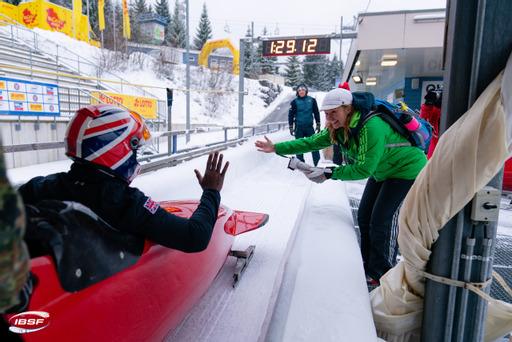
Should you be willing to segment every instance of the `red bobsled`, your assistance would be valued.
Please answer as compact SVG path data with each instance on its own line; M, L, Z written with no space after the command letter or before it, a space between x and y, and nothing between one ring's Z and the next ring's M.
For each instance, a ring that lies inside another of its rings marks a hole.
M167 248L145 241L144 250L134 265L90 286L76 292L68 292L64 290L57 274L53 258L45 256L32 259L31 270L38 282L33 293L28 310L50 313L49 324L44 329L21 335L27 341L59 341L63 340L76 341L160 341L185 318L188 312L206 291L230 254L234 236L260 227L268 221L268 215L257 213L238 211L221 206L211 240L205 251L189 254ZM162 207L176 215L189 218L197 206L198 201L169 201L160 203Z

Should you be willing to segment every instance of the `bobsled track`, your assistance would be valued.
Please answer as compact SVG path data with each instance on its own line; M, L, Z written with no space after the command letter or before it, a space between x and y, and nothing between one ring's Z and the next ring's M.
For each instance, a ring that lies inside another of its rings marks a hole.
M255 255L237 287L232 288L232 276L236 260L230 257L207 292L177 329L168 334L166 341L363 341L377 340L372 317L359 248L344 183L330 181L320 185L312 183L301 174L287 169L287 159L275 155L256 152L252 138L242 146L225 151L225 157L231 163L222 193L222 202L232 208L269 213L270 219L266 226L256 231L237 237L233 248L244 249L250 245L256 245ZM173 168L168 168L144 175L133 184L158 200L200 197L200 192L192 172L194 168L201 170L206 162L204 157ZM269 137L276 141L288 139L289 135L281 131Z
M255 137L241 145L224 151L224 157L231 162L221 194L223 204L233 209L261 212L269 215L269 221L263 228L236 237L233 248L242 250L251 245L256 245L255 254L235 289L232 285L236 259L230 256L208 290L177 328L167 334L165 341L377 341L363 268L345 183L330 181L320 184L312 183L301 173L287 169L288 160L276 155L257 152L254 146ZM173 167L162 169L139 176L132 184L157 201L200 198L201 191L193 171L197 169L203 172L207 157L203 156ZM11 181L19 185L34 176L68 170L69 161L9 170ZM291 137L282 131L268 136L274 141L283 141ZM122 340L130 340L128 333ZM306 162L312 158L306 155Z

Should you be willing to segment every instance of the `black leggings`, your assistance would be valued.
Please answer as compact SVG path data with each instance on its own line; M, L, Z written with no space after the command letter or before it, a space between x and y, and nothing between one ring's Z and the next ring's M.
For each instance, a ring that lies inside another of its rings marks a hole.
M396 262L396 257L398 248L397 243L398 231L393 232L392 222L395 212L398 208L415 180L393 179L389 179L379 182L369 177L359 206L358 215L358 222L361 234L361 251L366 275L377 280L389 270Z
M310 126L297 126L295 130L295 138L298 139L311 136L315 134L315 132L313 127L312 125ZM320 155L319 151L311 151L314 165L316 167L320 159ZM304 158L303 154L296 154L297 158L303 162L304 162Z

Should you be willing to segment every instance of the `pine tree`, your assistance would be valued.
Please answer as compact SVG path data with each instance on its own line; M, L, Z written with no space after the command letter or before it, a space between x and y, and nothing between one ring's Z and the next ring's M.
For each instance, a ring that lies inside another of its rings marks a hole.
M170 31L171 17L169 9L168 0L157 0L155 7L155 13L159 15L166 20L166 24L164 36L164 43L162 43L167 45L170 40Z
M141 15L147 14L151 6L147 6L146 0L135 0L132 2L130 2L129 9L130 20L131 32L131 41L139 43L144 43L144 38L141 31L139 22Z
M133 10L134 8L134 14L137 16L148 12L148 7L146 3L146 0L135 0Z
M89 2L89 20L90 26L93 32L93 34L91 34L91 37L94 37L99 40L100 35L98 17L98 5L97 1L94 1L94 0ZM84 5L84 9L86 5L86 0L84 0L85 4ZM86 10L85 8L85 13L87 13Z
M331 87L336 86L336 79L341 79L341 78L343 71L343 65L342 61L338 60L336 54L333 59L328 63L327 69L326 80L330 83Z
M196 36L194 39L194 46L196 50L201 50L206 41L212 38L212 30L210 21L208 17L206 5L207 4L203 3L203 7L199 24L197 30Z
M285 85L295 87L299 84L303 82L303 76L301 68L300 59L296 56L290 56L287 58L287 62L285 70Z
M22 0L3 0L6 2L14 5L18 5L21 1Z
M247 40L249 41L245 41L244 58L244 68L245 76L249 78L256 78L257 73L256 72L254 62L255 64L255 51L253 45L252 40ZM251 28L249 25L245 36L245 37L250 38L252 37L252 33Z
M173 18L170 28L170 44L175 47L182 48L186 48L186 38L185 25L182 10L182 6L179 0L176 0L174 11L172 18Z
M103 33L104 35L104 47L110 49L114 49L114 34L113 19L112 21L114 11L114 7L111 0L105 0L104 8L105 24L105 29ZM118 24L116 21L116 27ZM116 40L118 38L116 35Z
M304 73L304 81L307 86L318 89L324 87L322 79L325 77L325 69L327 65L328 61L325 56L321 55L307 55L304 59L303 71ZM314 64L306 64L308 63L316 63Z

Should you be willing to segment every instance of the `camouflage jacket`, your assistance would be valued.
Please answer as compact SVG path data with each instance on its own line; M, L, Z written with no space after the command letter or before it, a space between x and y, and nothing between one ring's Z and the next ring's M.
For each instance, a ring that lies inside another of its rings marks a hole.
M29 257L27 249L23 239L25 227L25 220L24 209L20 197L17 193L10 185L7 178L2 150L0 147L0 313L13 306L18 304L18 295L27 278L29 270Z

